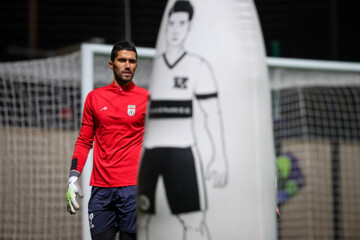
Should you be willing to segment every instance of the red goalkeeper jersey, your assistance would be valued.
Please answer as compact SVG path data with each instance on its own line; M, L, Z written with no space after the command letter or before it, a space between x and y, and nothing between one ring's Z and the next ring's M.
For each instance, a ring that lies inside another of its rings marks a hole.
M93 166L90 185L102 187L117 187L135 185L137 184L137 173L143 139L145 119L146 107L149 95L147 90L139 87L132 83L124 87L116 86L113 81L111 85L93 90L88 95L85 102L81 129L76 142L72 161L71 170L76 170L81 173L86 162L89 151L92 147L94 141L93 162Z

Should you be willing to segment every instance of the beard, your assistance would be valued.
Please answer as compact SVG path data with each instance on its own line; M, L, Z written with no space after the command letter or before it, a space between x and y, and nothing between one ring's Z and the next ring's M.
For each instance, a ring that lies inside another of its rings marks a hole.
M116 82L120 85L125 85L131 82L133 77L133 73L131 72L129 77L122 77L123 73L123 72L120 74L116 74L114 71L114 75Z

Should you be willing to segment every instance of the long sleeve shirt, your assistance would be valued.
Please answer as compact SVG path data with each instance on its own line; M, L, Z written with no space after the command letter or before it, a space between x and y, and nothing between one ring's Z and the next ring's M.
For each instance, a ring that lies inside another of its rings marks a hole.
M86 162L88 154L94 143L93 160L93 166L90 183L91 186L108 187L116 187L137 185L137 173L144 134L146 107L149 96L148 90L139 87L132 83L124 87L116 86L113 81L111 85L96 89L90 92L87 97L84 106L82 124L76 143L72 161L71 170L75 170L81 173Z

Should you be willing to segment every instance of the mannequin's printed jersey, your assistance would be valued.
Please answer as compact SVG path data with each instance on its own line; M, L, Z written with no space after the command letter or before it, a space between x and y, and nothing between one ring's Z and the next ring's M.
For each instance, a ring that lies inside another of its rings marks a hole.
M194 100L199 100L213 97L217 97L217 89L215 83L213 74L209 65L204 59L196 55L186 52L174 63L170 64L167 59L165 54L156 57L153 72L152 83L150 89L150 102L149 113L147 121L146 137L144 143L145 148L164 147L187 147L194 144L194 140L192 127L193 105Z

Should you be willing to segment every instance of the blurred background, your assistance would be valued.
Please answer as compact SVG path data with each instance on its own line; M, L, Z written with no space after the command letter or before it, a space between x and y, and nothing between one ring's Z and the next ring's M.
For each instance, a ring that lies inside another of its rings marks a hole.
M70 162L81 121L81 58L80 47L82 43L112 44L121 39L130 39L139 47L154 48L166 1L123 0L1 0L0 5L0 229L0 239L82 239L82 214L71 216L66 212L65 195ZM274 138L278 174L277 189L277 201L282 214L278 222L278 239L317 239L355 240L360 239L360 94L360 13L360 0L254 0L263 31L268 63L272 101ZM94 66L88 70L94 72L95 87L107 85L113 76L107 65L109 58L108 54L100 53L94 57ZM152 65L152 58L140 56L135 81L138 85L147 88Z

